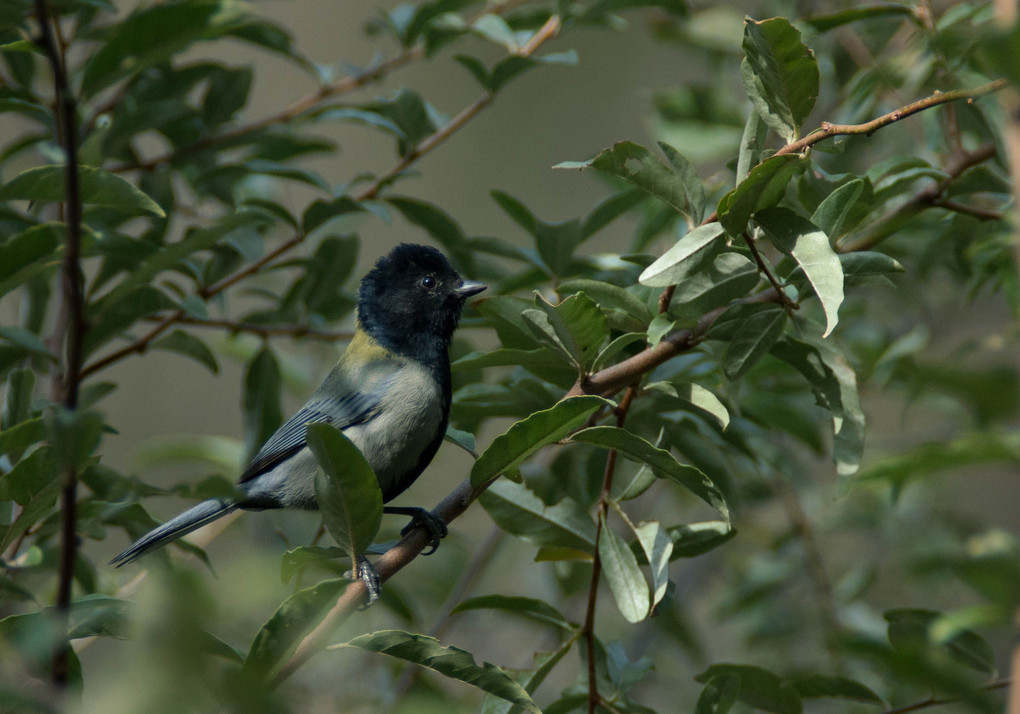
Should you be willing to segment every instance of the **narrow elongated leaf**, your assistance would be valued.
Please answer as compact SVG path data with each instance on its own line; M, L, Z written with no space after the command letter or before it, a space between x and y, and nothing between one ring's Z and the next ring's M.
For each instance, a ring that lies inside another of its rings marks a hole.
M746 121L741 141L736 174L736 185L740 184L748 175L751 169L760 162L762 152L764 148L768 133L768 125L762 120L761 116L757 111L752 109Z
M152 285L141 285L124 292L123 299L112 302L105 299L95 306L95 313L89 315L90 328L83 339L83 351L87 356L124 331L129 329L139 321L156 313L178 307L176 303L164 292Z
M658 521L641 522L633 529L649 564L651 568L652 582L652 609L659 603L666 594L669 581L669 563L672 559L673 543L669 534Z
M717 209L719 220L730 236L738 236L745 230L751 215L757 211L776 206L786 193L787 186L794 175L806 168L805 158L791 154L783 154L768 158L752 168L747 177L732 191L723 196L718 205Z
M244 670L260 679L267 678L274 669L286 659L305 635L314 628L348 585L348 581L341 579L321 581L313 586L299 591L285 600L267 622L262 625L252 643L244 663Z
M648 305L631 292L621 287L606 282L582 278L562 282L557 290L561 295L573 293L583 292L600 305L603 309L612 308L618 309L646 324L651 321L654 315Z
M339 430L324 422L307 426L308 444L322 469L315 477L315 489L316 499L326 527L340 546L353 556L364 554L378 532L382 517L383 499L376 475L357 447Z
M696 704L695 714L728 714L736 702L740 687L740 677L730 674L723 674L711 678L707 680Z
M674 292L671 307L679 316L699 317L709 311L745 296L759 283L760 277L757 266L750 260L739 253L726 252L716 256L710 263L703 264L699 270L682 281Z
M842 676L814 674L791 678L790 683L802 698L835 698L861 702L883 706L884 702L874 691L857 681Z
M19 454L32 445L39 442L45 434L45 427L42 417L36 417L13 426L0 432L0 455Z
M558 649L550 653L535 653L536 669L520 674L516 680L524 687L529 694L533 694L559 662L571 651L574 645L574 638L567 638ZM487 694L483 702L480 714L520 714L521 708L506 701Z
M154 201L133 184L118 175L102 169L79 165L80 196L83 204L109 207L128 214L152 214L165 218L164 210ZM23 172L7 183L0 187L0 200L28 200L36 202L61 202L65 200L64 189L64 167L56 165L34 167Z
M612 402L596 396L585 395L565 398L549 409L537 412L514 424L503 434L497 436L476 461L471 471L471 483L477 489L493 478L506 471L516 467L541 447L559 440L583 424L588 417L598 409L605 406L612 406Z
M914 15L915 10L912 5L884 2L869 5L855 6L850 6L846 9L830 14L809 16L802 20L818 32L823 33L849 23L864 20L892 15L897 15L908 18Z
M853 226L848 224L851 213L864 191L866 184L865 179L854 179L837 188L820 203L809 220L833 241L837 239Z
M785 17L759 21L746 18L742 46L746 56L741 72L747 94L758 114L789 143L797 138L801 126L813 107L819 91L819 70L812 53L801 41L800 33Z
M180 330L175 330L165 337L158 340L152 344L152 349L160 349L178 353L192 358L205 366L213 373L218 373L218 364L215 356L208 346L201 339Z
M830 245L829 238L821 229L792 211L780 207L757 212L756 219L776 247L786 253L791 254L803 270L820 301L825 312L827 325L823 337L830 335L838 321L838 310L844 299L843 283L844 277L841 263L838 256Z
M748 665L724 664L715 664L694 678L703 683L721 676L734 676L739 679L740 685L737 697L739 701L762 710L779 714L800 714L803 708L801 700L795 688L785 682L775 674L762 668Z
M246 462L250 462L257 451L279 427L283 419L280 400L281 378L279 365L275 356L271 349L265 347L252 358L245 375L242 410L244 427Z
M340 567L344 570L349 569L349 553L339 547L327 546L300 546L286 552L281 563L281 580L285 583L290 581L295 575L311 565L338 561L345 559Z
M697 180L689 163L684 164L682 156L676 160L684 166L683 176L665 164L645 147L628 141L617 143L587 161L577 161L563 162L553 167L563 169L582 169L590 167L630 183L664 202L678 212L691 219L692 224L701 220L693 218L699 199L694 185L701 189L699 201L703 201L703 189ZM672 149L674 157L680 157L679 153Z
M0 286L5 286L9 278L16 275L19 271L38 263L55 251L61 240L60 234L61 228L56 224L49 223L35 226L9 238L0 246ZM16 282L10 287L16 287L20 282ZM0 294L4 294L4 289Z
M567 548L584 553L593 553L595 541L595 525L587 511L573 499L565 498L553 506L548 506L533 492L524 485L505 480L495 482L479 497L479 501L496 523L506 531L536 545Z
M539 341L555 351L559 351L581 371L589 371L599 350L609 336L609 327L605 316L594 302L583 293L577 293L568 297L555 306L547 302L540 296L536 296L536 309L526 310L521 316Z
M545 624L549 624L569 632L574 632L577 626L572 623L558 610L544 601L530 598L494 594L470 598L460 603L452 610L452 614L481 609L495 609L519 615Z
M401 659L433 670L449 678L458 680L518 705L529 711L539 713L539 709L524 688L497 666L487 663L477 664L470 652L451 646L442 646L436 638L395 630L385 630L360 636L344 644L333 647L355 647Z
M571 436L571 441L590 444L617 451L629 459L649 465L658 477L678 483L686 488L717 510L729 521L729 510L720 491L703 472L693 466L679 463L670 452L656 447L642 437L620 428L609 426L595 426L579 431Z
M639 277L639 283L653 287L664 287L677 284L691 271L691 267L699 264L712 252L722 247L720 240L724 233L722 224L715 222L696 227L681 238L665 253L646 268Z
M650 610L649 589L634 555L620 536L606 524L604 512L600 512L601 530L598 546L602 569L621 614L631 623L639 622L647 617Z
M787 315L784 309L777 305L774 309L755 312L739 325L728 346L724 359L724 371L728 379L736 380L746 372L769 351L782 334L785 326Z
M737 533L725 521L708 521L669 527L667 531L673 543L672 558L676 559L681 557L690 558L699 556L723 544L733 538Z
M646 385L645 389L656 394L663 394L678 401L687 408L704 414L714 419L723 431L728 427L730 419L729 411L714 393L698 384L687 382L656 382Z
M951 657L962 664L977 671L990 674L994 672L995 664L994 652L988 643L978 633L965 629L957 630L945 641L937 641L932 636L932 628L942 615L937 611L914 608L902 608L886 611L883 615L888 624L888 638L894 648L909 651L935 646L944 646Z

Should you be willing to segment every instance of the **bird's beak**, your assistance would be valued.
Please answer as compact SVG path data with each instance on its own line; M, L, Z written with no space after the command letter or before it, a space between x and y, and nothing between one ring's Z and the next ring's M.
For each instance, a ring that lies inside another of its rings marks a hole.
M466 299L483 291L487 288L487 285L483 283L474 281L463 281L461 285L454 289L454 291L460 299Z

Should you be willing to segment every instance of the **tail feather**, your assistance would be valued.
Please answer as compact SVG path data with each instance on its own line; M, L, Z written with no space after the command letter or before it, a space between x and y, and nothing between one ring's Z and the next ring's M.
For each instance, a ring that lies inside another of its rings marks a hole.
M195 506L149 532L110 561L119 567L136 559L152 550L156 549L236 510L238 506L235 502L217 499L210 499Z

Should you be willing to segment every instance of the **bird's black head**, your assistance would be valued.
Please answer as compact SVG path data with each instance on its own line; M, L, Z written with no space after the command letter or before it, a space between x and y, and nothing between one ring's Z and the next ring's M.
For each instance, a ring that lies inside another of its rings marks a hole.
M421 359L432 359L445 355L466 299L486 288L484 284L464 281L441 252L432 247L412 244L400 244L387 255L381 258L361 282L357 309L359 322L366 332L389 349Z

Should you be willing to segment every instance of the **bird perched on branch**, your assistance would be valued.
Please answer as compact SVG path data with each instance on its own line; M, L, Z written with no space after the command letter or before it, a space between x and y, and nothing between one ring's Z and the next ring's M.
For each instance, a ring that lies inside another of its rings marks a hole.
M270 437L241 475L239 489L245 495L237 500L213 499L202 502L146 534L110 561L121 566L237 509L254 510L283 508L316 509L314 477L319 466L306 441L307 425L325 422L340 430L358 447L377 476L384 502L388 502L408 488L432 460L446 432L451 401L451 379L448 349L466 299L486 289L485 284L463 280L439 250L426 246L402 243L381 259L363 279L359 289L356 333L338 362L304 406ZM432 551L446 532L446 524L422 508L384 508L384 512L413 516L402 534L419 525L430 530Z

